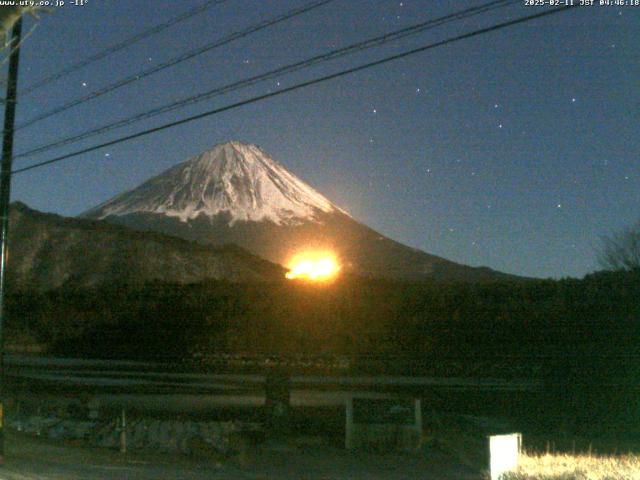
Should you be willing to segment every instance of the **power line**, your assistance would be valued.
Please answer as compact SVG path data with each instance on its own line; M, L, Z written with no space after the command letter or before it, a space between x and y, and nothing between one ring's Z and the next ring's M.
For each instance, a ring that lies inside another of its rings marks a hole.
M341 77L432 49L466 39L474 37L533 20L566 11L577 7L577 5L569 5L504 22L491 26L403 52L328 75L307 81L275 91L218 108L133 134L86 148L45 161L40 162L13 171L12 173L20 173L55 163L109 146L121 143L204 118L260 101Z
M171 111L206 100L277 77L300 70L359 51L378 46L413 35L420 33L447 23L483 13L519 2L519 0L495 0L485 4L426 21L395 31L328 52L251 77L235 82L152 109L75 135L52 142L18 154L13 158L22 158L45 152L58 147L75 143L82 140Z
M5 58L0 61L0 68L5 64L10 61L11 55L13 55L24 43L33 33L36 30L40 23L39 18L38 21L33 24L31 28L27 34L22 37L19 44L11 47L8 53ZM8 47L5 46L4 48L0 49L0 51Z
M39 25L40 21L38 18L38 21L33 24L31 28L26 35L22 36L18 44L13 46L9 43L9 52L5 58L0 61L0 67L4 66L5 63L10 62L12 57L23 45L28 38L32 35ZM8 100L5 98L0 98L0 104L5 104L8 102L18 103L16 99ZM0 86L6 86L5 80L0 80ZM12 127L14 133L16 129Z
M301 7L293 9L283 14L260 22L240 31L235 32L215 41L185 53L151 68L130 76L121 79L100 89L41 114L19 125L16 130L22 129L81 104L99 97L159 72L234 41L242 38L325 5L336 0L316 0Z
M212 7L227 1L228 0L208 0L202 4L179 15L165 22L130 37L95 54L69 66L34 83L20 92L22 96L27 95L67 75L128 47L160 32L170 27L195 16Z

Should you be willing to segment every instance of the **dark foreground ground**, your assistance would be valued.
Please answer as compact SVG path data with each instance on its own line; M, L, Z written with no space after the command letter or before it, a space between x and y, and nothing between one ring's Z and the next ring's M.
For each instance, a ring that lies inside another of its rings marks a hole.
M15 434L8 435L6 446L7 454L4 466L0 467L0 480L25 480L30 479L57 480L92 480L105 479L128 480L157 480L182 479L189 480L222 479L228 480L243 479L347 480L406 479L462 480L482 478L478 473L441 454L424 450L415 454L350 452L338 448L301 441L282 443L273 442L248 451L241 457L231 459L197 458L150 453L121 454L110 450L90 449L72 445L66 445Z

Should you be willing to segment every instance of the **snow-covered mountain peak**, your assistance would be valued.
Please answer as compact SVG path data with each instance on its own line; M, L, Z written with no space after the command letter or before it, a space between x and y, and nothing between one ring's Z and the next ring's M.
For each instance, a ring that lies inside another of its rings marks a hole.
M210 217L226 212L230 217L230 224L239 221L270 221L277 224L290 224L305 220L313 220L319 212L345 212L304 182L291 173L257 146L236 141L216 145L210 150L177 165L131 190L115 197L87 212L83 216L98 218L127 215L134 213L155 213L180 218L183 222L204 215Z

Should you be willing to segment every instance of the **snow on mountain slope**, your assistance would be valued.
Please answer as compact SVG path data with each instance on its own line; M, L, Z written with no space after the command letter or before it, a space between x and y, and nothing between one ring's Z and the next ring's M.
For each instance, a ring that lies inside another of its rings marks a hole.
M491 281L506 275L484 268L469 267L408 247L385 236L357 221L271 158L257 146L234 141L216 146L211 150L179 164L142 184L84 213L84 217L100 219L139 231L153 231L207 245L217 246L235 244L260 257L287 266L296 253L311 250L331 252L339 260L343 272L378 278L463 280L467 281Z
M235 141L216 146L212 149L175 166L130 191L123 193L83 214L83 216L102 219L111 216L122 216L134 213L155 213L178 218L184 223L201 215L212 217L224 212L230 215L230 226L238 221L270 221L278 225L295 224L305 220L314 220L318 213L345 212L287 170L257 146Z

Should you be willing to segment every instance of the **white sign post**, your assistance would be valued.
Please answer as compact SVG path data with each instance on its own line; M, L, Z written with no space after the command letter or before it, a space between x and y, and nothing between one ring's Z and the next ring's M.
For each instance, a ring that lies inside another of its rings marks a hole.
M522 435L518 433L513 434L489 436L489 464L491 480L499 480L501 475L517 467L522 443Z

